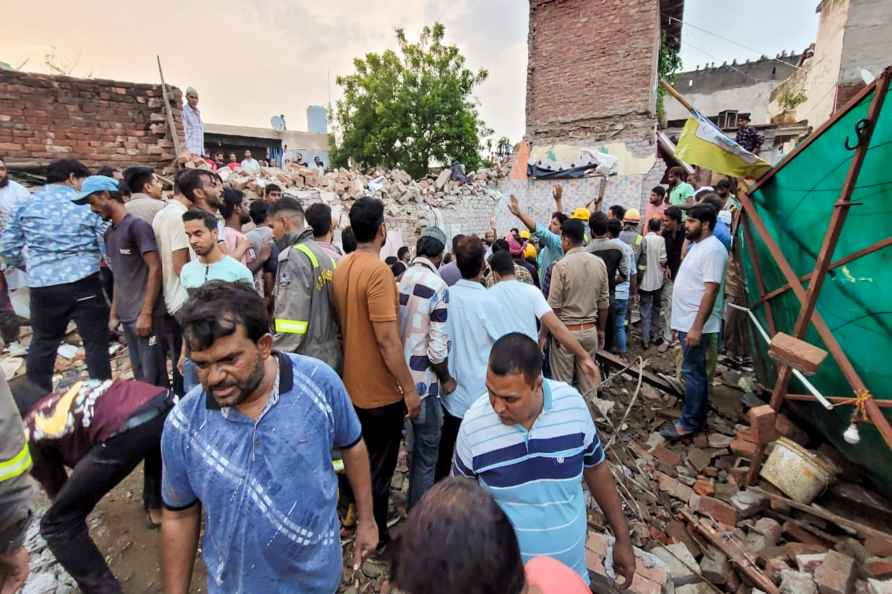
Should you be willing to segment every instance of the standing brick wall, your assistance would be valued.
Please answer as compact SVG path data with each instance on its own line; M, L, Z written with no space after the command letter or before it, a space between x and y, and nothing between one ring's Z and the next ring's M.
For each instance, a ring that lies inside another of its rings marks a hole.
M656 70L660 43L659 0L530 0L529 55L527 85L527 135L532 141L603 140L649 135L655 122Z
M0 155L13 164L20 162L43 164L58 158L76 158L92 169L107 164L120 166L138 164L157 166L170 163L175 158L173 142L169 134L160 85L140 84L98 79L86 79L0 70ZM180 111L181 93L177 88L167 86L179 139L184 138Z

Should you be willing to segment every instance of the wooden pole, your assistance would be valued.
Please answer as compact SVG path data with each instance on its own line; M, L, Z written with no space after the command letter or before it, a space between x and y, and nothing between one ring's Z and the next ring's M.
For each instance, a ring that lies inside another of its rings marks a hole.
M883 249L892 245L892 237L887 237L869 246L843 257L829 265L828 271L844 266L860 258ZM757 305L770 300L789 291L792 287L787 284L761 296ZM807 282L814 274L810 272L799 277L800 282Z
M673 87L666 81L661 79L660 82L660 86L669 94L674 98L683 106L689 111L694 111L694 107Z
M850 199L856 185L861 168L868 151L874 129L883 105L889 85L890 71L886 70L876 84L874 95L867 113L868 126L863 136L859 138L859 143L839 197L835 205L831 219L814 267L806 298L802 305L794 327L793 337L802 338L815 311L817 300L826 277L829 266L848 214L851 203ZM771 399L772 406L777 410L790 381L791 371L787 365L781 365ZM855 390L857 394L865 388Z
M162 94L169 131L173 142L175 154L175 160L181 153L181 148L175 125L175 121L173 115L166 86L164 79L163 72L160 60L160 56L156 56L162 88Z

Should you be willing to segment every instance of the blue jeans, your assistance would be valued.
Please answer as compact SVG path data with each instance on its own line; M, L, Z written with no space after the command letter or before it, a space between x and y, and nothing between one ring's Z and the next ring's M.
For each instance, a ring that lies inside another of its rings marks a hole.
M136 321L122 323L126 340L134 378L156 386L167 388L169 384L163 345L163 331L161 318L155 318L153 322L153 333L147 337L140 337L136 331Z
M680 424L688 431L700 431L705 425L708 408L707 348L709 343L709 334L702 334L700 343L695 347L687 347L686 342L686 333L678 330L677 335L682 351L682 375L684 380L685 396Z
M443 411L439 398L428 396L422 400L420 413L418 417L406 421L411 423L412 435L407 507L411 509L414 505L434 483L435 469L437 464L443 419Z
M627 299L616 299L614 303L614 320L615 324L614 329L615 335L614 352L619 353L627 353L626 316L629 300Z

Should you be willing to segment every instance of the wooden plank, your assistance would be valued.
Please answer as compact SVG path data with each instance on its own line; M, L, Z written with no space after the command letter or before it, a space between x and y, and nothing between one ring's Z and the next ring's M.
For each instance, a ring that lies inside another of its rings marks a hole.
M892 535L848 519L813 505L807 505L801 504L793 500L777 494L769 492L758 487L748 487L754 492L785 504L797 510L805 512L814 516L834 523L840 526L851 529L863 536L871 536L888 540L892 539Z

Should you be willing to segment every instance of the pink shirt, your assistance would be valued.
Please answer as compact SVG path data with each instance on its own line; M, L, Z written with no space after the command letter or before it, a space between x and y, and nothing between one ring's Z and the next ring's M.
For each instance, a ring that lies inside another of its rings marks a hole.
M550 557L541 556L531 559L524 567L528 584L536 587L544 594L591 594L591 590L577 573L559 561Z
M647 233L647 222L654 218L661 218L664 212L668 206L664 203L657 206L653 205L652 203L648 203L645 210L645 216L644 225L642 231L643 233Z

